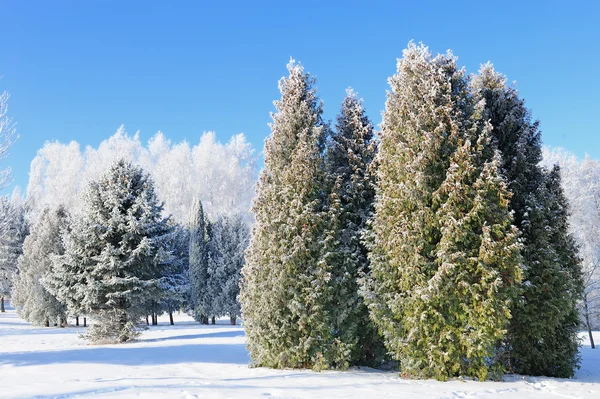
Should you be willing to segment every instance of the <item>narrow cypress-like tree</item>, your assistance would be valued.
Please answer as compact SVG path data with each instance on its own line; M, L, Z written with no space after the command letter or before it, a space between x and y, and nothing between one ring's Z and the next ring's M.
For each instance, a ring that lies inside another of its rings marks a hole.
M427 48L410 43L398 63L398 73L391 78L378 155L378 172L375 214L368 239L370 247L371 272L365 288L365 296L373 319L383 336L388 350L400 362L401 372L411 376L442 379L462 375L487 378L491 366L496 367L493 357L496 344L503 336L510 314L509 308L515 285L520 279L517 237L508 208L509 194L498 172L499 161L490 147L487 137L489 126L481 120L481 104L476 104L469 92L464 72L456 68L456 59L450 54L432 57Z
M51 257L64 254L64 248L61 238L61 232L69 224L69 217L63 207L53 210L45 209L36 224L32 226L31 232L27 237L23 245L23 254L19 259L19 273L14 285L11 300L20 317L34 324L48 326L52 324L64 325L66 321L66 307L53 293L46 284L46 280L50 278L54 272Z
M515 373L563 377L571 377L578 364L577 336L571 333L573 318L573 302L578 299L581 275L576 265L576 248L568 235L566 218L567 212L566 203L560 187L555 187L556 181L560 180L558 171L547 173L539 166L542 156L539 122L531 120L530 112L514 88L507 86L507 79L499 73L489 63L482 66L478 75L473 78L471 88L477 98L485 101L484 118L490 121L493 127L491 134L493 144L501 153L500 169L512 194L510 208L514 216L514 223L521 231L523 268L523 283L519 288L519 300L514 302L512 312L513 316L504 345L500 349L503 354L507 368Z
M372 124L367 116L360 99L352 89L348 89L337 118L336 129L331 133L326 158L327 187L329 191L324 261L330 265L332 276L329 283L333 294L328 308L334 310L331 319L334 338L339 349L337 368L345 368L351 365L375 365L381 360L384 348L374 325L369 318L369 313L363 299L359 294L359 279L368 272L367 250L361 239L361 235L372 212L375 192L373 175L371 169L376 150Z
M211 224L208 220L204 212L202 204L200 200L196 200L192 208L191 214L189 238L189 270L190 292L190 302L193 307L195 320L204 324L208 324L210 305L210 293L208 288L209 280L208 268L209 254L208 249L211 233Z
M281 100L274 102L277 112L272 114L271 135L265 142L264 167L260 175L253 210L256 217L242 275L241 305L249 352L255 365L274 367L313 368L317 369L333 367L337 356L332 337L329 303L331 271L322 259L323 244L324 164L323 156L328 128L322 119L322 104L316 95L313 78L299 65L292 61L288 65L289 76L280 79Z
M129 341L137 336L136 323L145 315L149 302L160 300L162 295L161 278L165 269L174 258L169 247L173 234L173 228L162 214L163 209L156 196L152 180L138 167L120 160L98 179L90 184L85 195L85 209L82 217L65 236L65 255L56 259L57 281L63 281L62 285L56 284L58 296L74 306L73 313L77 314L79 310L93 316L94 322L85 337L97 342Z

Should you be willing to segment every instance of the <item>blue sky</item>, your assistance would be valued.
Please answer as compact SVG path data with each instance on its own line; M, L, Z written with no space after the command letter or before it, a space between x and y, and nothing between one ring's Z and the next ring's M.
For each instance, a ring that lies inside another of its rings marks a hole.
M545 145L564 147L580 156L586 153L600 159L600 129L596 119L600 114L600 1L457 1L453 2L353 1L99 1L39 1L5 0L1 4L2 45L0 52L0 89L12 92L9 110L18 127L20 138L3 164L13 167L15 184L26 187L30 162L45 141L56 140L96 146L123 124L131 134L140 129L143 142L161 129L171 140L196 142L203 131L214 130L221 141L243 131L259 151L269 133L271 104L279 95L276 81L286 73L285 66L291 55L317 78L318 91L325 104L325 117L333 120L348 85L359 92L374 123L380 122L390 75L409 40L423 41L434 53L452 49L469 72L476 72L480 64L489 60L516 85L541 124Z

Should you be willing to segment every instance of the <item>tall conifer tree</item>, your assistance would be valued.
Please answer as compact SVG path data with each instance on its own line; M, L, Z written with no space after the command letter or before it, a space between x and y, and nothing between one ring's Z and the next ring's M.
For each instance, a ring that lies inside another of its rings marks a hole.
M502 338L510 316L509 308L515 285L519 280L519 249L508 206L509 194L498 172L499 161L490 147L488 137L489 126L481 120L481 104L476 104L469 94L464 71L457 69L455 57L450 54L432 57L427 48L410 43L398 63L398 73L392 77L382 127L380 149L378 155L378 187L372 230L369 236L371 273L364 293L373 318L384 338L387 348L400 363L402 372L412 376L444 379L459 375L469 375L482 379L488 377L496 344Z
M493 126L491 133L493 144L501 153L500 169L512 194L510 208L513 212L515 225L521 230L523 267L523 283L520 287L519 301L515 301L512 310L513 316L505 344L502 348L508 369L516 373L564 377L572 376L578 363L577 336L573 332L573 322L574 304L579 297L581 274L577 265L576 248L567 230L567 205L560 187L555 184L560 178L558 170L547 173L539 166L542 156L539 122L531 120L530 112L514 88L507 85L507 79L488 64L484 64L472 81L472 91L478 99L485 100L484 116Z
M253 207L256 218L243 272L241 300L244 325L248 339L248 346L254 365L275 367L310 367L318 369L335 366L337 348L333 344L329 310L325 306L331 302L329 283L331 273L326 262L322 261L324 187L324 159L325 139L328 129L322 118L322 103L316 96L313 78L299 65L292 61L288 65L289 76L280 79L281 100L274 102L277 112L272 114L271 135L265 142L264 168L261 172Z
M376 149L372 123L367 116L360 99L352 89L348 89L337 119L336 129L331 133L326 158L327 185L329 192L324 261L331 265L332 275L330 283L333 294L329 308L334 310L331 320L335 339L340 350L338 367L346 367L351 364L374 365L382 359L383 345L374 325L369 318L369 312L359 292L359 278L368 272L367 250L362 241L361 236L372 213L375 192L374 179L371 168Z
M211 234L211 224L204 212L202 204L200 200L196 200L192 208L191 214L189 240L189 273L191 304L194 310L194 317L196 321L204 324L208 324L210 305L209 278L208 268L209 256L209 245Z

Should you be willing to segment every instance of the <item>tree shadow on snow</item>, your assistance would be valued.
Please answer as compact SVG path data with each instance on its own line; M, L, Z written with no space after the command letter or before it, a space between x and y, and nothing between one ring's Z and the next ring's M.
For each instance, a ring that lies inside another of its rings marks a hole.
M189 335L168 336L160 338L146 339L141 338L140 342L159 342L177 340L188 340L192 339L213 338L231 338L244 337L244 332L241 330L236 330L232 331L210 332L206 333Z
M248 364L250 359L244 344L223 344L211 345L196 344L188 345L149 347L130 346L126 345L115 347L87 347L80 349L28 352L2 353L0 357L0 365L10 364L16 366L43 365L73 363L102 364L133 366L150 365L166 365L182 363L193 363Z

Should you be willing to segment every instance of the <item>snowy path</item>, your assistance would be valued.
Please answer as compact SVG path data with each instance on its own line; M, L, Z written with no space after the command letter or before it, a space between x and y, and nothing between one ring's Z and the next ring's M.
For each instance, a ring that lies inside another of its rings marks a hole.
M182 315L176 318L176 326L169 326L164 318L160 320L160 325L145 332L139 342L122 345L90 346L77 337L82 328L45 328L33 327L19 319L12 309L0 316L0 398L132 398L211 398L215 397L242 398L252 397L275 398L358 398L381 397L458 398L600 398L600 349L591 350L586 339L582 349L583 363L576 379L570 380L509 376L502 382L451 381L446 383L431 381L412 381L400 379L397 373L364 369L345 372L315 372L299 370L274 370L248 367L249 358L245 346L244 332L241 327L224 324L213 326L201 326ZM600 342L600 331L594 335Z

